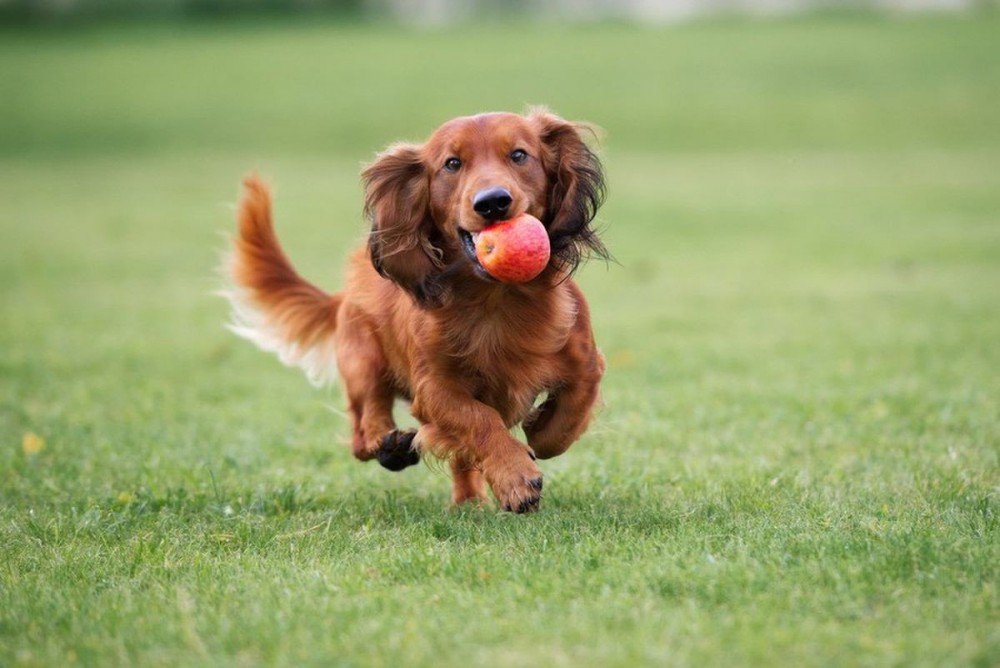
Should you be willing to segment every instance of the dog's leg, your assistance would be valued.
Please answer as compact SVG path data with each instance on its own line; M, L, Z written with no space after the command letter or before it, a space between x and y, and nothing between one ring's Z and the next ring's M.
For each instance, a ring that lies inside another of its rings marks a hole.
M421 456L414 445L415 430L400 431L396 428L392 415L392 408L394 401L393 393L382 388L368 388L359 392L353 392L348 388L349 402L353 425L352 452L361 462L376 458L382 466L391 471L398 471L418 463Z
M451 469L453 481L452 496L453 504L458 505L469 502L487 504L489 503L483 476L475 462L462 455L457 449L451 446L447 437L443 436L434 424L424 424L417 432L415 441L421 453L431 452L437 457L448 460Z
M581 382L561 388L549 396L523 423L523 428L527 437L528 443L540 459L548 459L562 454L580 437L587 428L599 395L597 382Z
M458 457L453 457L450 461L453 480L452 500L456 505L468 502L482 503L487 501L484 479L482 473L472 464Z
M599 384L606 366L604 357L595 346L588 327L577 329L575 344L567 346L565 357L562 361L565 369L563 377L568 379L562 386L552 392L548 398L526 418L522 424L528 443L534 450L539 458L546 459L562 454L581 436L588 426L599 397Z
M428 374L418 387L412 406L412 414L424 424L417 436L420 446L448 458L462 462L463 468L473 464L489 484L504 510L521 513L537 510L541 499L543 477L535 462L535 455L529 448L511 436L499 413L494 409L474 399L452 374ZM476 483L476 475L461 473L455 480L455 496L464 496Z
M419 462L420 454L413 446L415 430L401 431L397 430L392 413L396 392L389 382L385 360L376 338L357 325L357 320L344 319L355 326L345 326L338 333L337 349L338 365L347 394L353 426L352 451L355 457L363 461L376 458L383 467L393 471L398 471Z

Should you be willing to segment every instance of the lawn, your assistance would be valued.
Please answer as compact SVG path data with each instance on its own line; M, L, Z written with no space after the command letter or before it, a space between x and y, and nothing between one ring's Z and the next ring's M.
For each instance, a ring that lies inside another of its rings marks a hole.
M559 666L998 666L1000 654L1000 16L903 20L829 16L770 22L718 22L669 27L516 25L423 30L325 23L123 25L0 33L0 666L128 665ZM280 234L305 275L336 288L348 250L364 237L358 167L392 139L419 139L451 115L538 103L602 126L610 197L598 218L615 263L592 262L579 272L609 364L602 411L590 431L565 456L544 463L545 495L540 514L516 517L491 510L449 509L447 467L430 463L396 474L352 461L341 393L313 389L301 375L229 334L214 272L243 174L255 169L273 181Z

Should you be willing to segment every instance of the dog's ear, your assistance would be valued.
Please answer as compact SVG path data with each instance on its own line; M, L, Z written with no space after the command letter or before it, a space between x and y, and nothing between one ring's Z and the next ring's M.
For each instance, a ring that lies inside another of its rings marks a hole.
M590 126L569 122L543 110L535 110L530 115L536 124L544 147L542 159L550 183L549 206L545 223L549 233L553 254L573 269L590 254L608 259L609 253L590 224L605 198L605 185L602 164L584 140L584 135L596 135Z
M440 235L429 213L429 179L423 159L421 147L410 144L396 144L384 151L362 173L365 190L365 213L371 222L369 248L372 264L381 275L392 280L409 292L423 305L435 305L441 296L441 287L435 279L443 266Z

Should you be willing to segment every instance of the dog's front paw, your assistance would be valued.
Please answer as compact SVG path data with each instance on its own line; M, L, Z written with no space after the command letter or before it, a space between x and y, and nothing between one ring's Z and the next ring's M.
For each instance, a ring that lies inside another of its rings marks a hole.
M501 507L506 511L519 513L536 512L539 508L542 495L543 477L541 472L535 464L533 455L526 453L523 457L519 457L516 465L506 461L498 466L483 467L488 482Z
M384 436L375 455L380 464L385 468L391 471L400 471L419 462L420 458L419 452L413 448L413 441L416 434L415 430L402 431L394 430Z

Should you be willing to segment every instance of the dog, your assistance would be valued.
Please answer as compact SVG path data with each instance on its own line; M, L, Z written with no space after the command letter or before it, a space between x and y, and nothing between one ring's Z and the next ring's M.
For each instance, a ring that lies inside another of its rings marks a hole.
M375 459L390 471L401 471L428 453L450 462L453 503L488 502L486 483L503 509L521 514L539 509L544 479L536 461L561 455L587 428L599 398L599 384L607 365L594 340L588 304L571 274L586 257L610 257L592 222L606 195L603 167L588 142L593 133L588 125L568 122L542 108L524 114L492 113L456 118L441 125L424 144L393 143L363 170L364 211L372 226L367 242L350 257L344 290L331 295L299 276L282 250L272 226L270 191L257 176L247 176L237 214L238 230L227 266L233 331L302 368L317 385L342 378L353 426L352 452L359 461ZM542 221L550 240L551 258L541 274L526 283L506 284L493 279L476 259L472 238L487 226L526 212ZM420 428L399 430L392 411L398 397L407 400ZM521 424L527 444L512 436L511 429Z

